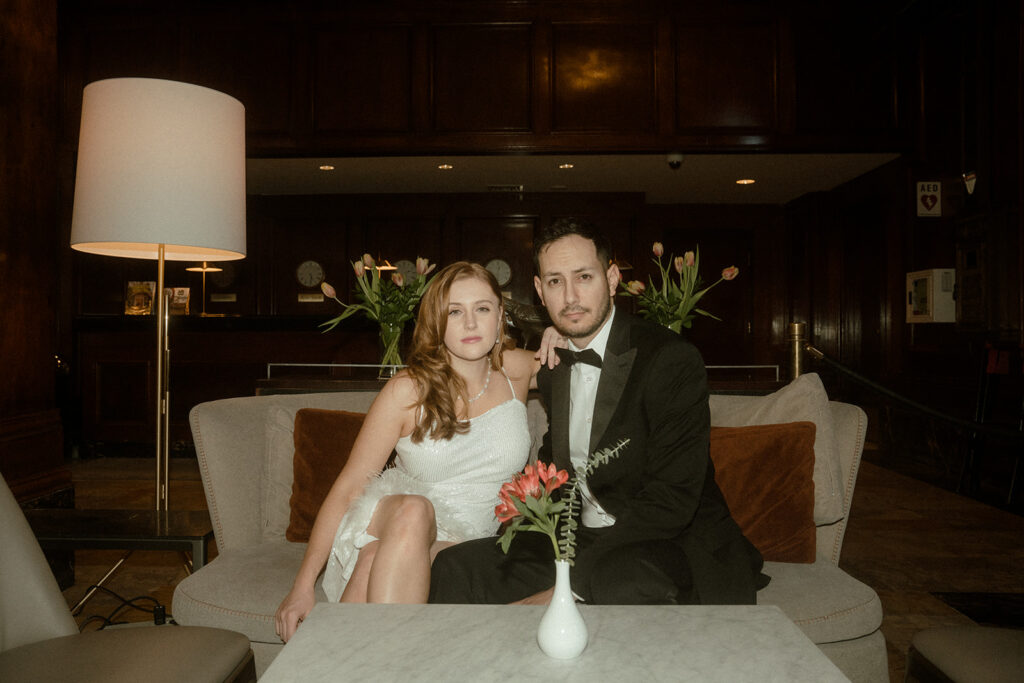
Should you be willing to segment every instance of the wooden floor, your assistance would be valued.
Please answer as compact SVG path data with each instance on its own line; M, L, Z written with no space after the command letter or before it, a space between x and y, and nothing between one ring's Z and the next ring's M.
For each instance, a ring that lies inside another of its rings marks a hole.
M933 595L939 593L1024 594L1024 518L935 487L865 461L859 475L840 565L879 593L884 609L883 631L888 644L891 681L902 681L906 651L913 634L920 629L940 625L969 624L973 621ZM74 465L77 506L85 508L124 507L149 507L152 494L152 461L133 459L99 459ZM127 599L148 595L157 599L173 614L172 589L187 574L176 552L135 552L109 582L110 589ZM64 591L70 606L122 556L121 551L77 551L76 584ZM172 473L171 506L180 509L206 509L195 461L174 459ZM122 603L109 595L96 595L77 618L81 625L92 615L107 617ZM114 621L149 621L152 617L147 613L128 609L115 615ZM99 620L94 620L85 628L98 628Z

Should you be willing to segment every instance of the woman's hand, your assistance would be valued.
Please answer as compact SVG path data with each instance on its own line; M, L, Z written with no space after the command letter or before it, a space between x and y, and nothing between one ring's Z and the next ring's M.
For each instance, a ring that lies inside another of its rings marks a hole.
M539 348L534 358L539 360L541 365L547 365L549 369L552 369L561 362L554 350L556 348L568 348L568 343L567 338L562 336L554 327L548 326L544 331Z
M294 634L298 627L311 611L315 603L315 598L313 590L293 587L289 593L282 602L275 615L275 631L285 644Z

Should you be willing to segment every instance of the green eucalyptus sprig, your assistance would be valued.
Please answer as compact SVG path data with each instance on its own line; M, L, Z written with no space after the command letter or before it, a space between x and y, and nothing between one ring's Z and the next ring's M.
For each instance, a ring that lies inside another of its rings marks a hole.
M562 526L558 543L561 558L567 560L570 564L574 564L576 544L576 530L578 526L577 518L580 507L579 484L579 471L570 480L569 492L565 499L565 522ZM591 455L583 469L584 478L588 477L601 465L618 456L620 452L629 442L629 438L623 438L613 446L597 451Z

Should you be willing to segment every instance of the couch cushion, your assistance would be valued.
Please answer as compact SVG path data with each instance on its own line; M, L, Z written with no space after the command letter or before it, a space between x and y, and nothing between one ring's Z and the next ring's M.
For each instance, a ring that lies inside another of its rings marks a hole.
M243 633L252 641L278 644L282 643L275 633L274 616L277 608L291 587L302 561L306 544L272 541L249 547L225 551L200 570L182 580L175 589L172 605L172 613L176 622L185 625L200 625L227 629ZM327 600L318 586L317 601Z
M840 473L839 451L835 438L835 430L825 389L816 373L809 373L800 376L785 387L767 396L710 395L711 425L732 427L804 421L814 422L816 428L814 473L815 497L814 519L816 524L829 524L842 518L844 501Z
M715 478L728 504L733 517L745 535L758 549L766 561L811 563L815 560L814 488L813 475L815 426L809 422L738 427L712 427L710 435L710 454L715 467Z
M757 604L777 605L816 644L850 640L870 634L882 625L882 606L877 594L867 585L855 579L826 559L820 559L812 564L766 562L762 571L771 578L769 585L757 592Z
M248 444L253 442L248 432L261 429L262 452L255 452L255 446L246 447L237 457L245 462L232 462L237 471L230 472L230 481L221 480L217 483L206 482L218 490L218 499L237 478L248 476L250 459L258 455L263 456L257 478L259 483L258 494L232 490L234 506L245 505L247 510L254 496L258 495L259 509L259 527L262 540L284 540L285 532L290 520L290 499L293 481L294 423L296 412L303 407L367 412L378 394L373 391L339 391L314 394L289 394L235 398L201 404L193 411L210 413L212 408L219 406L235 406L239 416L226 418L224 426L220 427L218 437L227 440L231 438L230 430L245 429ZM221 477L229 476L220 464ZM222 458L221 453L211 457ZM198 425L193 424L194 434ZM208 423L203 430L211 428Z
M296 412L294 428L293 482L290 500L290 518L285 537L289 542L307 542L320 507L346 461L365 418L365 413L305 408Z

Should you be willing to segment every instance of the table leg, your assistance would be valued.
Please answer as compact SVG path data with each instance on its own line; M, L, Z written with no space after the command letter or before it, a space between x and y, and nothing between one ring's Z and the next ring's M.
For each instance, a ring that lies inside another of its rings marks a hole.
M204 538L200 539L192 540L192 567L193 571L201 568L206 564L207 560L208 540Z

